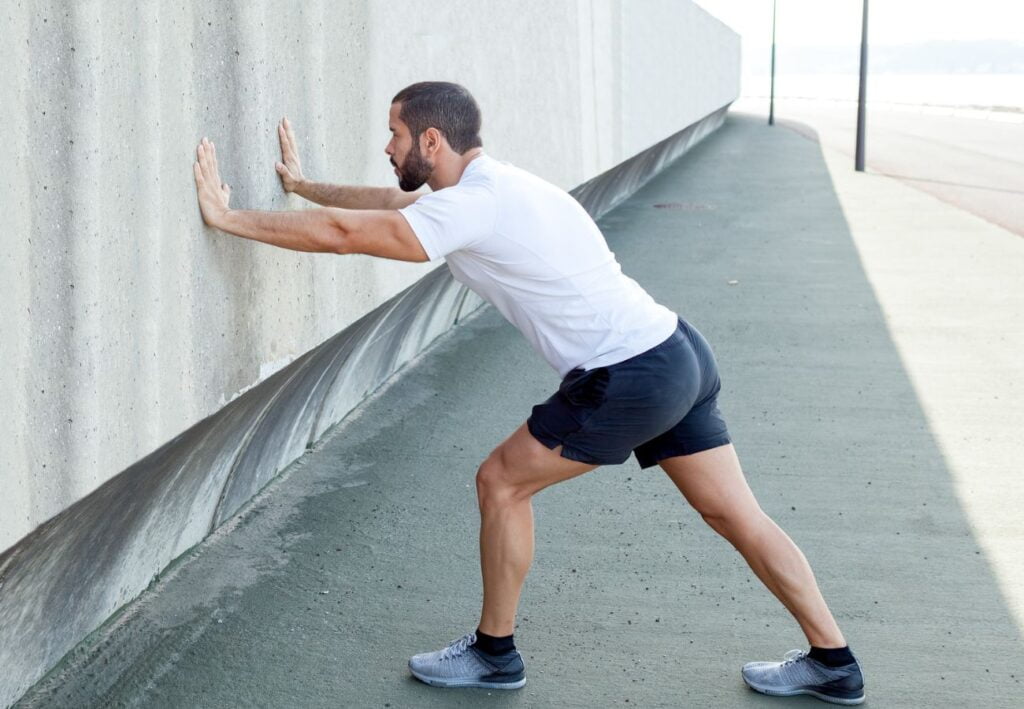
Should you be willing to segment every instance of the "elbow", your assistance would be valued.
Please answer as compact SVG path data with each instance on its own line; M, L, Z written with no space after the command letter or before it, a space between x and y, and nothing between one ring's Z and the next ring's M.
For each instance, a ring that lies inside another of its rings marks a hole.
M340 255L345 255L355 253L351 241L345 232L339 230L333 234L333 236L324 251Z
M326 230L326 237L322 246L322 250L327 253L342 254L340 255L355 253L351 233L337 220L332 220L330 228Z

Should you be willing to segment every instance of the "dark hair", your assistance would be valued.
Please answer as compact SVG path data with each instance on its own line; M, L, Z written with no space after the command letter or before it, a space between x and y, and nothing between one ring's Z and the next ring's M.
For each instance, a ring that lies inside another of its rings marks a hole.
M469 149L482 146L480 132L482 120L480 110L472 96L463 86L449 82L430 81L413 84L403 89L392 99L392 103L401 103L399 117L409 128L414 141L428 128L433 127L442 133L453 150L461 155Z

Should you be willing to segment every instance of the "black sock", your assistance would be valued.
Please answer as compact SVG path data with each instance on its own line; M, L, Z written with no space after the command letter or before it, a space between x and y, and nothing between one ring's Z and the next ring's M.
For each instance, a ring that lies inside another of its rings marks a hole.
M856 661L847 645L841 648L819 648L811 645L809 657L829 667L841 667L855 662Z
M501 637L496 637L483 633L478 629L476 632L476 640L473 646L487 654L492 655L502 655L515 650L515 646L512 635Z

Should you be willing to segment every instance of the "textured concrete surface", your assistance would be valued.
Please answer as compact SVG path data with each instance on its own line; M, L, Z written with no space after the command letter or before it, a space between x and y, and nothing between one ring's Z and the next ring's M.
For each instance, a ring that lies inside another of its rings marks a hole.
M586 183L598 202L624 189L606 171L627 160L632 177L660 162L635 160L635 152L655 145L659 160L692 144L703 131L665 139L710 114L712 129L738 90L739 37L691 3L582 1L576 3L418 2L193 3L59 2L6 0L0 7L7 42L0 43L0 116L11 138L0 143L0 300L0 330L0 392L13 422L0 447L0 662L0 705L16 696L119 605L137 594L169 560L202 538L388 375L458 318L463 305L421 265L292 253L240 240L201 227L189 165L200 135L217 138L237 207L302 208L303 201L283 195L272 167L278 151L273 125L286 113L296 124L306 175L326 182L386 184L394 181L384 154L387 102L400 87L425 78L453 79L469 86L483 107L486 149L568 188ZM314 351L363 318L375 323L371 341ZM424 299L423 308L396 307L400 322L375 320L374 308L398 294ZM354 353L373 361L339 371L333 355ZM239 396L276 375L279 382L242 402ZM664 67L672 67L673 83L666 89ZM303 358L328 365L313 371Z
M171 561L191 548L229 518L282 469L304 453L322 434L439 335L482 303L453 280L446 267L440 267L380 307L118 475L41 526L0 556L0 699L17 697L81 640L147 587Z
M0 439L0 550L14 542L276 370L320 344L428 272L429 266L286 252L204 229L199 217L190 165L200 136L214 138L235 205L253 208L301 208L303 201L283 194L272 165L279 154L274 125L287 114L296 127L304 169L311 178L339 183L392 184L393 176L384 154L388 101L400 87L429 77L466 83L482 105L486 149L567 188L574 187L730 102L738 93L739 37L690 2L596 0L564 3L462 0L442 3L402 1L166 3L3 0L0 9L5 41L0 44L0 118L8 138L0 143L0 300L0 331L0 383L12 430Z
M760 502L801 544L868 675L870 704L888 707L955 706L1016 707L1022 692L1021 585L1010 574L1021 567L1024 530L1012 513L1024 500L1018 478L1020 401L1020 268L1024 247L1019 238L885 177L851 174L846 162L791 131L732 116L723 128L600 222L626 271L701 329L716 349L723 376L722 407ZM537 559L526 587L516 636L529 666L526 689L508 693L436 690L408 678L405 659L473 628L479 601L473 476L477 463L557 385L554 377L515 331L489 308L452 333L269 486L240 516L182 559L147 593L85 642L24 698L21 706L73 707L362 706L821 706L808 698L770 699L745 690L737 671L745 660L776 657L803 642L798 629L725 543L714 537L657 469L641 473L633 463L604 468L543 492L536 500Z
M356 406L445 331L479 307L482 299L453 280L447 267L442 265L367 315L116 476L0 554L0 664L5 670L0 683L0 696L16 697L124 603L136 597L169 563L231 517L239 508ZM595 218L717 128L725 119L723 108L572 191Z

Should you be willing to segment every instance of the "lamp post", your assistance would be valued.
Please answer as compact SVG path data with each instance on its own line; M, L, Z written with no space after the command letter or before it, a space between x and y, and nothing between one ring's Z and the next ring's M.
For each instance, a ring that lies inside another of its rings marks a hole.
M772 31L771 61L770 78L770 105L768 123L770 125L774 125L774 95L775 73L775 61L776 53L775 44L776 16L777 0L773 0Z
M865 165L865 131L866 117L865 113L867 70L867 45L868 23L868 0L863 0L862 27L862 33L860 57L860 68L856 139L855 170L863 172Z

